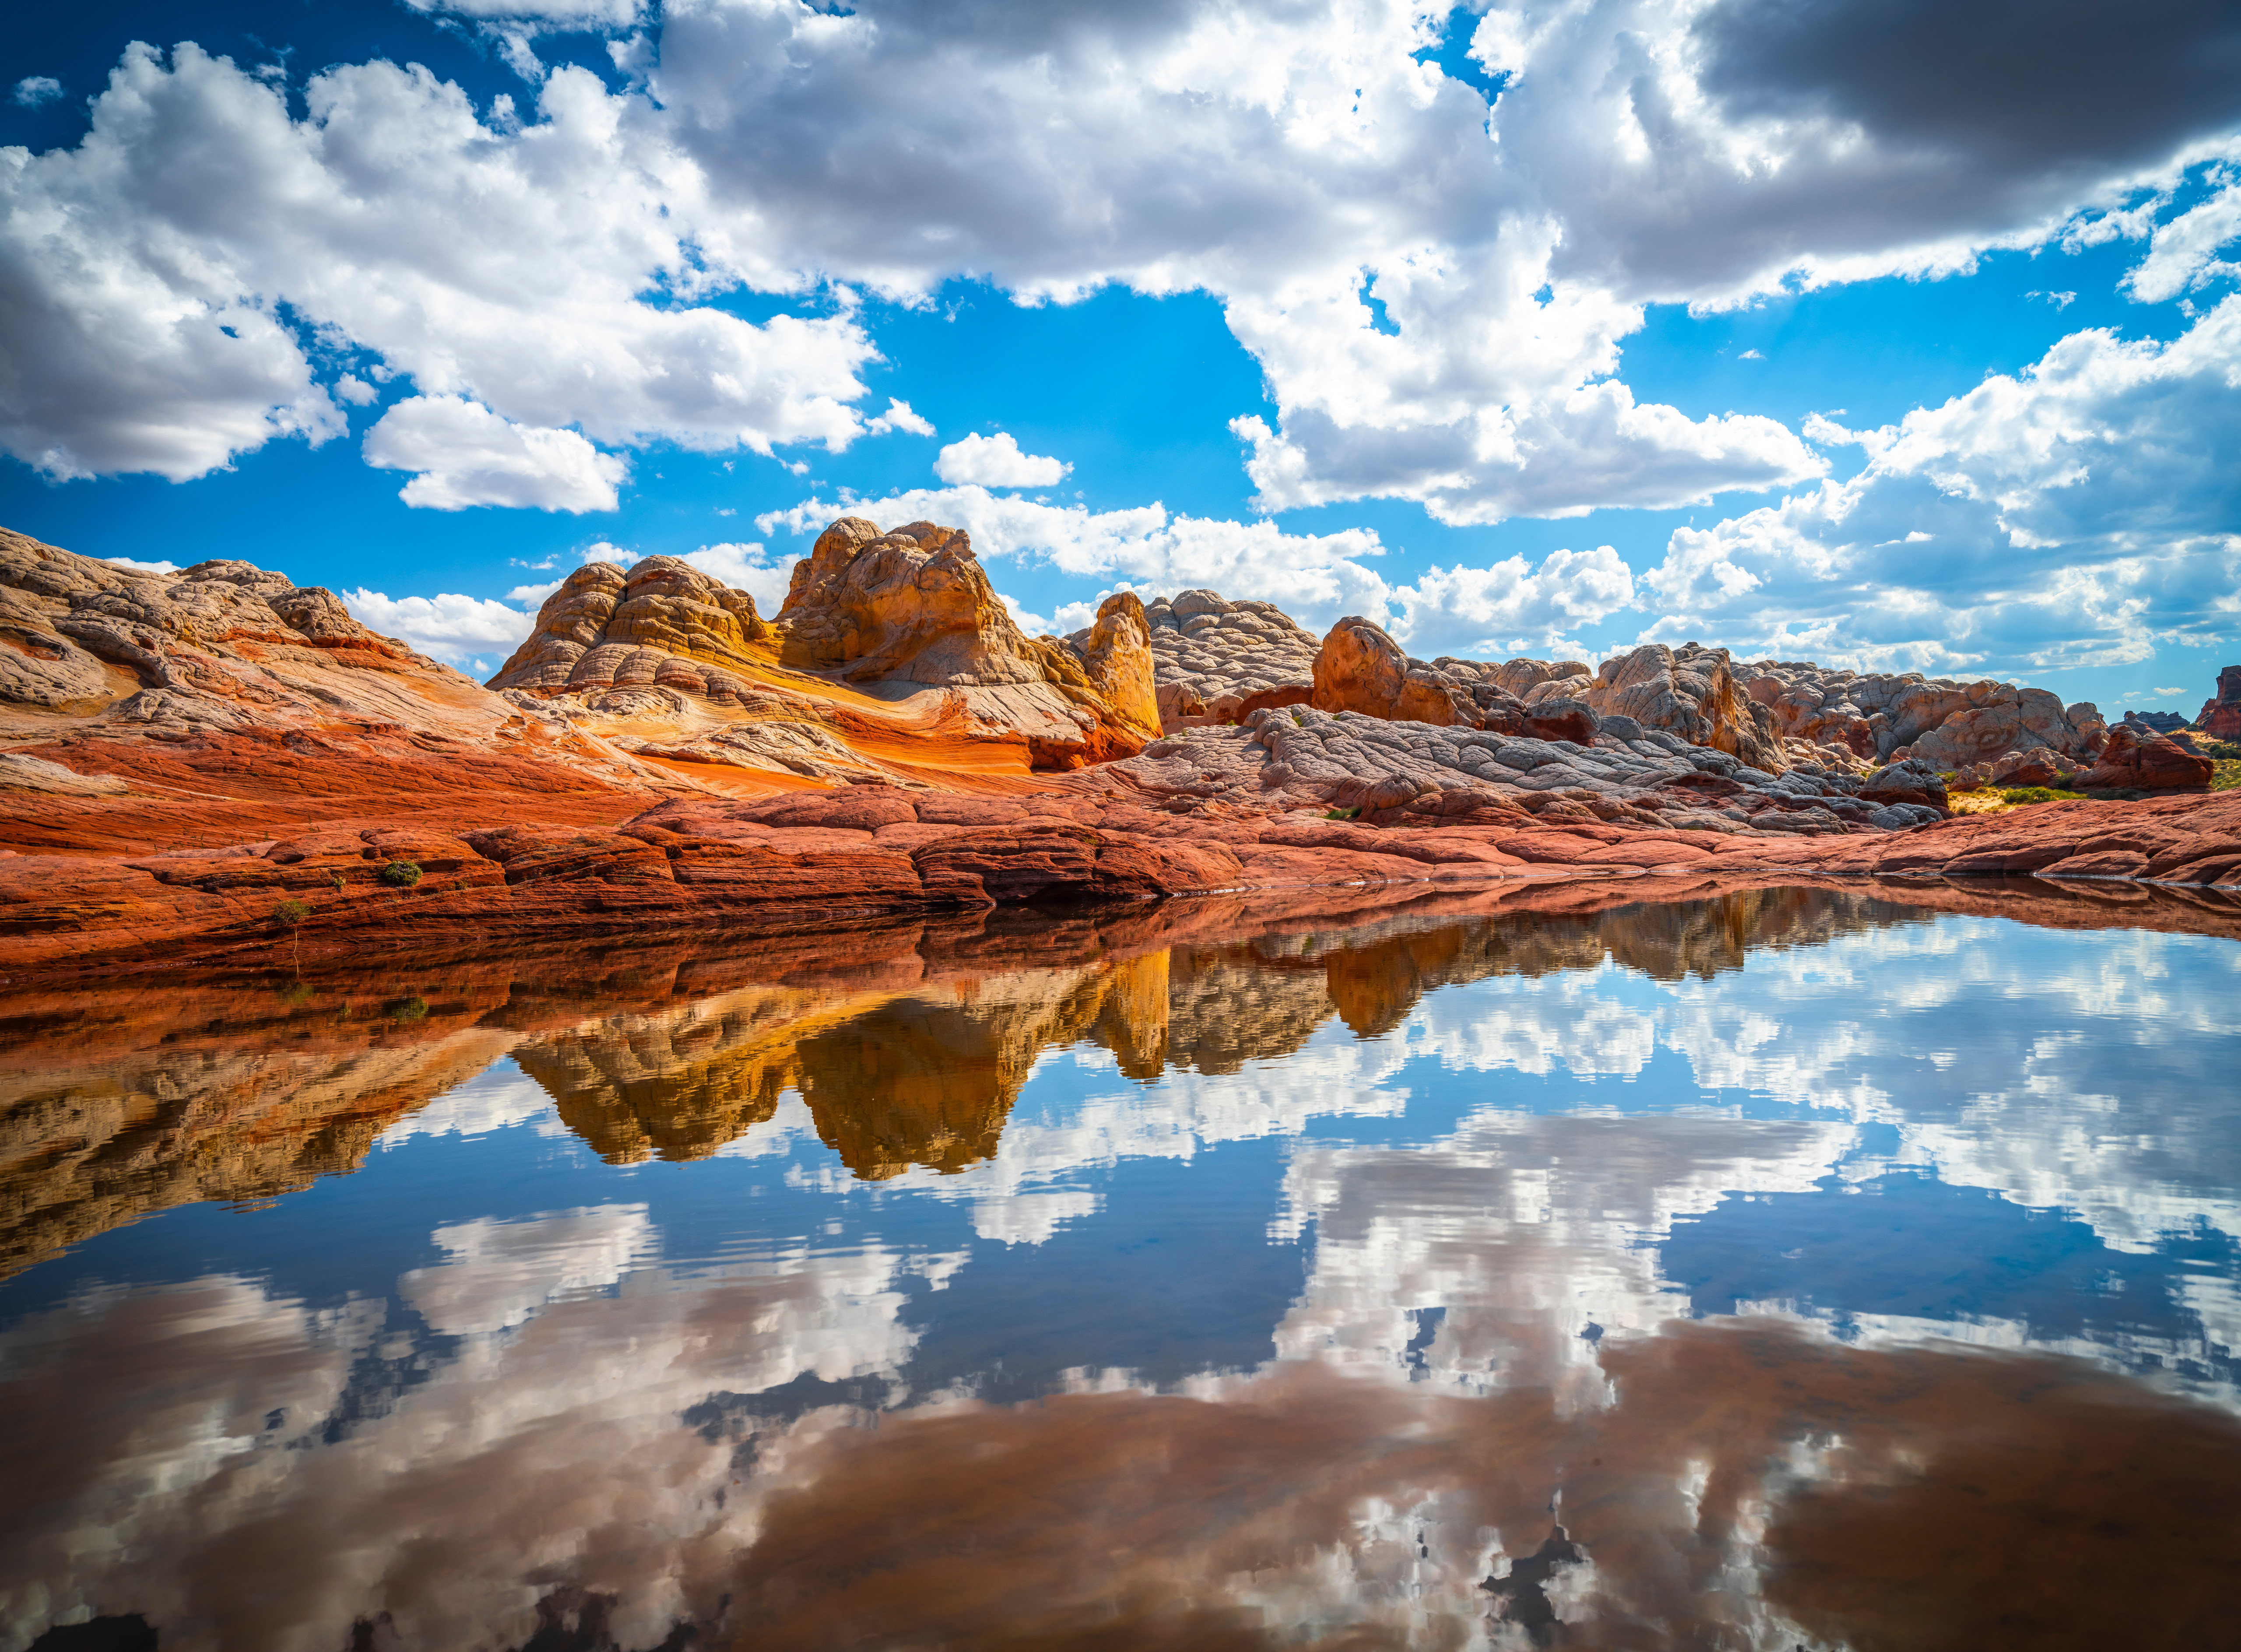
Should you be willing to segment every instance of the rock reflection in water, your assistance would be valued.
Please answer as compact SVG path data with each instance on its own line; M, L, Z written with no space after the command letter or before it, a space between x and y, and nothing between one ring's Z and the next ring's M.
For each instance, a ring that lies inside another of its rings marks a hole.
M2058 942L1852 890L1737 890L1676 906L1586 900L1566 912L1450 904L1245 919L1234 910L893 929L825 953L637 955L604 978L566 956L394 970L389 981L19 1000L4 1056L10 1241L19 1260L176 1202L277 1195L393 1140L352 1187L395 1207L405 1241L309 1286L244 1239L239 1264L181 1261L103 1241L21 1280L0 1334L0 1406L17 1448L0 1468L0 1649L91 1615L144 1617L167 1649L654 1646L1911 1648L2217 1645L2240 1545L2241 1139L2230 1087L2231 952L2130 931ZM1152 1353L1027 1308L1063 1294L1150 1341L1214 1296L1114 1296L1139 1281L1243 1274L1274 1255L1285 1272L1246 1333L1155 1384ZM536 1113L556 1135L509 1158L465 1134ZM504 1207L465 1165L538 1178ZM509 1077L427 1099L507 1053Z

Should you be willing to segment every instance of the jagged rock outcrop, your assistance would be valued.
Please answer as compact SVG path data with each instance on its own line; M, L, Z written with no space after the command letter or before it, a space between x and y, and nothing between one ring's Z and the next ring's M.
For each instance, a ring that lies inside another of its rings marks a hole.
M2186 727L2188 720L2183 713L2145 712L2135 710L2124 712L2122 721L2125 725L2147 732L2167 735Z
M1776 774L1787 766L1780 732L1770 711L1740 689L1728 650L1705 649L1691 642L1676 652L1659 644L1647 644L1602 663L1582 698L1600 716L1628 716L1645 728L1667 731L1691 745L1729 752L1756 769Z
M1134 597L1115 598L1076 647L1024 636L997 597L964 532L920 521L885 532L865 518L846 516L830 525L795 568L786 602L775 618L759 616L751 598L673 558L646 558L626 571L600 563L577 571L544 603L532 633L491 682L493 688L570 702L587 714L624 719L631 750L666 761L775 767L826 780L903 778L873 758L852 764L843 752L895 741L1013 743L1035 768L1067 768L1128 753L1158 733L1147 628ZM772 721L824 731L825 741L794 732L773 743L736 726Z
M2241 665L2228 665L2220 671L2214 696L2205 702L2196 719L2196 726L2205 737L2225 741L2241 741Z
M2135 789L2147 791L2199 790L2208 788L2215 773L2212 760L2189 752L2162 735L2141 732L2122 724L2111 731L2095 766L2077 776L2079 789Z

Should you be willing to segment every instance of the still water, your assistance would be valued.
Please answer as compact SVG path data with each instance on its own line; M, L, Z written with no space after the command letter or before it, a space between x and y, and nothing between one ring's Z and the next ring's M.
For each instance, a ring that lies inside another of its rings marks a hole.
M393 961L367 973L10 992L0 1081L0 1647L395 1648L2211 1647L2241 1645L2241 946L2165 902L2130 928L2040 888L2030 924L1842 892L1776 889L1657 906L1590 891L1395 912L1281 913L1210 903L1110 917L920 925L739 947L608 945L587 953Z

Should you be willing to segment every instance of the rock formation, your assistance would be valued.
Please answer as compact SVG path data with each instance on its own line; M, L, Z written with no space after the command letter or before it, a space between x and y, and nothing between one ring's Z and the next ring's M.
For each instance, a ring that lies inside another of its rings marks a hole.
M1318 640L1271 604L1249 600L1228 600L1208 590L1187 590L1170 599L1158 598L1145 609L1154 659L1157 707L1163 723L1171 726L1181 719L1210 716L1219 720L1234 720L1253 706L1300 703L1310 690ZM1086 641L1086 631L1069 640Z
M1586 667L1573 662L1553 667L1538 661L1515 660L1499 666L1447 657L1428 663L1408 656L1383 630L1364 618L1343 618L1326 637L1314 663L1313 705L1321 712L1355 712L1381 719L1476 729L1550 739L1591 740L1598 720L1575 695L1586 679Z
M2093 704L2083 702L2065 707L2052 693L2009 684L1926 678L1918 673L1864 673L1824 669L1808 662L1761 661L1736 667L1750 698L1772 710L1776 730L1786 738L1845 747L1863 759L1883 762L1918 756L1941 770L1957 772L1990 763L2010 752L2046 748L2072 760L2090 758L2106 735L2106 725Z
M996 597L963 532L920 521L884 533L861 517L833 522L795 569L786 600L774 619L759 617L751 598L672 558L646 558L627 571L598 563L576 571L544 604L532 632L491 685L632 724L617 736L632 752L669 761L780 769L828 781L904 778L871 755L881 744L1015 746L1032 767L1064 769L1129 753L1158 732L1147 630L1134 597L1114 598L1076 648L1023 635Z
M2149 791L2203 790L2210 786L2215 769L2211 760L2185 750L2164 735L2141 732L2124 724L2111 731L2096 764L2076 778L2079 789L2135 789Z
M182 957L341 955L363 946L507 948L532 939L623 933L826 933L995 905L1152 901L1174 895L1603 876L1676 866L1872 873L2089 867L2077 875L2219 884L2241 868L2241 807L2219 797L2004 818L1989 839L1944 822L1946 754L2015 742L1984 766L2015 782L2106 745L2084 784L2124 790L2200 786L2207 764L2030 690L1732 665L1723 651L1644 645L1604 664L1413 659L1373 624L1344 620L1301 662L1301 633L1261 607L1194 592L1147 611L1122 592L1073 639L1027 639L1009 619L960 533L921 523L889 533L846 518L821 535L777 616L673 558L579 570L547 604L494 692L356 625L331 595L236 562L151 575L6 536L0 545L0 972L104 968ZM1215 702L1240 720L1199 715L1154 739L1167 658L1229 670ZM759 1089L725 1098L719 1110L760 1107Z
M2188 719L2181 713L2134 711L2124 712L2122 720L2125 725L2147 732L2168 735L2186 727Z
M1650 643L1603 662L1584 699L1601 715L1629 717L1645 728L1667 731L1691 745L1729 752L1753 768L1774 774L1787 767L1781 735L1770 710L1739 689L1728 650L1703 648L1691 642L1677 652Z
M1243 726L1187 728L1148 746L1137 757L1081 777L1085 786L1129 788L1168 796L1249 799L1292 809L1362 811L1364 818L1462 819L1484 813L1722 833L1839 833L1852 826L1896 831L1939 819L1944 795L1933 773L1906 778L1894 793L1873 793L1850 772L1804 765L1778 775L1753 768L1731 754L1616 717L1602 720L1590 744L1453 724L1401 723L1350 710L1335 714L1303 706L1255 712ZM1526 712L1546 712L1552 702L1545 698Z
M2230 665L2220 670L2215 695L2205 702L2196 720L2196 727L2206 737L2224 741L2241 741L2241 665Z

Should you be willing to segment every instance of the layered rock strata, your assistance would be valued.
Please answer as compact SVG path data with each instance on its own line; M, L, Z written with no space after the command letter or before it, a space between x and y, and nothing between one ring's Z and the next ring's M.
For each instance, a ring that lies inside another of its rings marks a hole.
M1428 662L1408 656L1381 627L1364 619L1351 617L1340 620L1325 639L1314 664L1313 706L1326 712L1353 712L1380 719L1578 741L1593 739L1599 720L1578 697L1587 680L1586 667L1574 661L1558 666L1524 659L1495 665L1448 657Z
M1112 599L1075 647L1022 634L996 596L964 532L920 521L887 532L853 516L833 522L795 569L786 602L774 618L760 617L752 598L672 558L646 558L627 570L599 562L575 571L544 603L532 634L491 681L493 688L640 726L618 729L616 740L639 754L665 760L777 769L821 780L906 779L877 748L917 741L927 747L1022 746L1023 767L1065 769L1130 753L1159 732L1149 641L1141 606L1126 592Z
M1592 719L1589 740L1552 739L1455 722L1442 726L1303 706L1254 712L1244 726L1187 729L1154 743L1137 757L1086 776L1087 784L1131 786L1162 795L1261 800L1285 808L1350 809L1375 819L1395 810L1440 819L1496 811L1554 820L1592 820L1720 833L1840 833L1850 827L1901 830L1941 818L1944 793L1934 772L1903 769L1880 787L1847 772L1807 765L1776 774L1754 767L1731 754L1621 717ZM1526 722L1553 706L1545 698L1519 715Z

